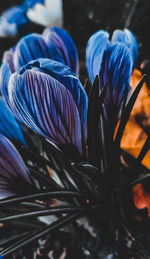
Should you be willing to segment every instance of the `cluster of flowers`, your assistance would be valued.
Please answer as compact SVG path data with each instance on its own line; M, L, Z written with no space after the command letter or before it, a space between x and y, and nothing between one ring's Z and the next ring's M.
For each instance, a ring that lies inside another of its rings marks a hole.
M6 37L10 36L13 37L17 35L18 31L27 31L31 21L32 22L46 27L53 26L57 26L62 27L63 20L62 1L60 0L24 0L22 4L18 6L14 6L3 12L3 13L0 18L0 37Z
M88 98L85 90L77 76L79 68L78 56L76 48L71 38L67 32L60 28L54 27L55 28L45 30L42 35L35 34L31 34L21 39L15 47L4 54L3 61L0 71L1 101L0 106L1 114L0 112L1 154L1 167L5 171L1 171L0 178L0 195L4 196L11 194L9 181L6 179L14 176L8 167L9 163L4 164L4 157L15 166L15 173L24 178L29 182L29 178L27 170L17 152L10 142L12 140L20 141L23 145L27 144L22 132L23 124L31 129L59 146L62 144L70 144L74 146L81 155L85 149L87 142L87 118ZM106 131L109 131L108 140L110 144L113 140L113 136L123 104L125 94L130 83L131 76L137 56L138 48L136 40L133 34L129 30L122 31L118 30L114 32L111 42L109 39L109 34L104 31L99 31L92 35L88 42L86 50L86 62L90 80L92 84L95 77L99 73L100 81L100 91L107 85L107 92L104 104L104 114L106 125ZM3 149L6 149L4 153Z
M4 53L2 63L0 70L0 89L1 93L0 100L0 197L5 198L15 195L20 195L24 193L35 193L35 187L27 164L23 161L19 146L27 148L30 144L29 141L33 133L48 141L64 152L66 160L75 161L87 161L100 168L94 158L100 154L95 152L98 139L96 134L97 130L101 130L97 121L97 115L93 113L90 118L91 109L96 110L99 116L99 110L102 110L102 118L104 125L105 152L107 153L107 158L111 160L111 156L113 153L115 135L119 120L125 109L126 103L131 89L130 85L131 79L138 53L138 45L135 36L128 30L115 30L110 41L108 32L100 30L92 35L89 40L86 47L86 65L90 81L90 92L94 95L93 100L89 98L87 86L83 86L79 79L79 63L77 49L70 35L64 30L58 27L47 28L42 34L32 33L20 39L16 46ZM23 8L16 9L18 14L23 11L24 13L29 8L33 7L33 1L29 1L24 1ZM46 167L50 177L52 173L50 168ZM18 17L15 13L13 8L12 12L18 20ZM6 12L6 18L11 14ZM37 209L34 215L39 215ZM47 158L44 153L42 159ZM82 210L82 208L75 207L75 209ZM85 203L90 203L87 198ZM3 217L3 223L7 219ZM40 3L44 1L34 1ZM6 199L4 203L10 201ZM92 184L89 188L93 189ZM93 149L89 150L92 145ZM12 215L16 217L19 215Z

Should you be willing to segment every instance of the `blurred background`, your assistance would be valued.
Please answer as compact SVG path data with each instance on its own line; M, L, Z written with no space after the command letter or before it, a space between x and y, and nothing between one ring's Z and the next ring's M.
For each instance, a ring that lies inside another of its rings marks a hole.
M91 34L97 30L102 29L106 29L111 33L114 29L118 28L120 29L127 28L131 30L135 35L139 43L139 54L138 65L145 60L149 61L150 57L150 39L149 35L150 29L150 0L84 0L63 0L64 28L68 30L73 38L77 47L79 53L80 61L84 61L85 53L85 47L88 40ZM2 53L9 48L13 46L21 35L18 35L18 38L0 38L0 57L2 57ZM22 4L22 1L18 0L0 0L0 15L5 10L9 8L14 5ZM42 32L44 27L37 25L33 24L30 27L30 32L34 31L37 32Z

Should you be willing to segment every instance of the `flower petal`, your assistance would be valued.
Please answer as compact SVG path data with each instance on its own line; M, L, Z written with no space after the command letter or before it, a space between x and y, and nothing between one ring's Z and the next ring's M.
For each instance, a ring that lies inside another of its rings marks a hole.
M62 0L45 0L45 5L48 10L50 10L55 8L59 9L57 8L60 8L60 5L62 8Z
M30 62L27 66L22 69L25 70L31 68L33 69L31 70L38 70L47 74L54 78L69 90L74 99L78 109L81 121L82 129L82 135L84 143L86 143L87 135L87 113L88 99L85 91L81 83L78 78L77 78L69 67L62 64L53 60L43 59L38 59L38 60Z
M0 98L0 134L2 134L8 138L8 139L12 140L16 140L20 142L25 145L26 143L26 142L23 135L20 127L13 115L9 108L7 106L3 98L1 96Z
M127 29L123 30L125 31L119 30L115 30L112 37L112 43L114 43L119 42L124 44L130 49L133 61L133 67L134 65L134 64L137 58L138 54L138 44L135 37L133 33Z
M22 66L26 65L29 61L34 60L38 58L51 58L63 63L64 63L63 57L62 56L60 52L54 44L52 43L48 46L42 36L38 34L31 34L22 38L17 45L14 54L14 63L16 71L19 71Z
M8 62L10 68L12 73L15 72L14 60L13 59L14 53L14 49L12 48L9 50L4 52L3 59L2 57L3 63L7 63Z
M62 56L64 60L64 63L70 67L71 67L70 60L70 56L69 58L68 53L66 47L61 39L51 28L47 28L43 33L43 37L46 42L48 46L51 46L52 44L58 48L61 53ZM57 59L51 58L55 60Z
M14 37L15 35L16 37L17 31L17 25L15 23L11 23L11 24L8 22L6 18L2 17L0 19L0 37L4 38L10 36Z
M98 31L91 36L87 44L86 51L86 64L89 77L92 83L93 83L94 80L96 75L99 74L103 53L107 43L109 42L109 34L105 31L99 30L101 31Z
M81 127L80 120L77 108L73 98L67 89L60 83L49 75L36 71L30 70L26 70L22 75L13 74L9 83L9 96L12 109L14 113L20 120L31 128L38 133L54 142L56 144L68 143L75 145L81 152Z
M132 60L129 49L123 44L121 43L118 43L114 44L108 44L106 50L104 51L101 68L100 71L100 87L102 88L106 85L108 86L106 95L104 103L104 112L105 118L108 123L116 123L117 120L119 115L122 108L123 101L125 96L126 90L129 84L132 71Z
M17 33L19 28L28 24L28 20L25 13L25 9L21 6L15 6L11 8L10 8L3 12L3 13L0 19L0 36L3 37L12 36L16 36Z
M72 69L78 76L79 68L78 55L76 47L71 37L66 31L62 29L57 27L52 27L54 28L48 29L44 32L44 37L48 38L47 39L51 38L51 33L57 33L55 34L59 37L59 41L56 41L55 39L55 43L58 48L61 52L66 62L65 64L72 68Z
M29 176L28 171L21 157L15 148L12 144L7 138L0 134L0 196L9 196L15 194L20 194L20 193L29 191L31 187L31 182Z
M41 4L37 3L34 7L35 8L32 8L28 9L27 14L28 19L34 23L39 24L46 27L50 25L49 24L51 21L51 17L49 11Z
M28 9L27 14L28 19L35 23L40 24L46 27L58 26L62 27L63 21L63 14L62 5L62 1L58 1L56 0L54 1L50 0L50 4L45 1L45 5L41 4L43 3L38 3L31 8Z
M25 14L25 9L21 6L15 6L3 12L2 17L4 18L11 24L15 23L18 27L19 26L26 24L28 21L28 20Z
M0 88L3 95L9 107L8 89L8 85L10 78L12 74L11 69L10 71L10 67L8 63L3 63L0 69Z

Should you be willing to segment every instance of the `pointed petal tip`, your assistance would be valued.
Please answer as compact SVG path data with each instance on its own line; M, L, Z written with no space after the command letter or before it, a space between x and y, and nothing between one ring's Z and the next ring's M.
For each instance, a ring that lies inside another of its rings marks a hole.
M102 60L103 52L106 46L109 42L109 36L108 32L101 30L100 30L96 32L89 38L86 48L86 64L89 77L92 83L94 82L95 76L99 73L100 67Z
M51 31L56 33L59 38L60 38L63 43L63 45L66 49L67 50L62 49L62 50L66 56L65 52L66 53L67 51L67 57L65 58L69 59L69 63L65 65L67 65L70 66L75 73L77 75L78 75L79 69L79 65L78 54L77 49L73 40L70 34L65 30L59 27L54 26L56 27L51 28Z
M126 29L123 30L115 30L112 37L112 43L119 42L124 44L128 47L131 52L132 57L133 61L133 67L138 56L138 44L135 36L130 30Z
M32 33L20 39L16 46L16 48L14 52L14 63L16 71L19 71L21 67L25 65L29 62L36 59L41 57L45 58L49 58L49 56L47 46L43 38L40 34L34 33Z

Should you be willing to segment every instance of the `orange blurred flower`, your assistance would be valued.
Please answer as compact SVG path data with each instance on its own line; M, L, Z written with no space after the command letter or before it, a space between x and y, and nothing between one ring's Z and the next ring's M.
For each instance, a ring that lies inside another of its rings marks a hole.
M146 135L145 129L150 128L150 97L147 85L145 82L140 92L135 104L131 113L130 118L126 126L122 139L121 144L121 148L136 158L137 158L147 138L147 133ZM133 90L135 89L142 77L142 73L138 70L136 68L133 72L131 80L131 85ZM142 161L142 164L146 167L150 169L150 152L149 150Z
M132 111L131 114L130 118L126 126L121 143L121 148L136 158L137 158L147 138L147 135L145 131L146 129L150 128L150 97L147 85L145 82L140 92ZM146 192L142 184L137 184L137 185L133 187L133 198L135 206L139 209L142 209L147 208L148 212L148 216L150 217L150 193ZM134 90L138 84L142 77L142 74L139 70L135 69L132 75L131 82L132 89ZM150 150L149 150L142 161L142 164L149 169L150 169Z
M150 193L146 192L144 189L142 184L137 184L137 185L133 187L133 194L134 202L135 206L139 209L142 209L147 208L148 212L148 216L150 217Z

